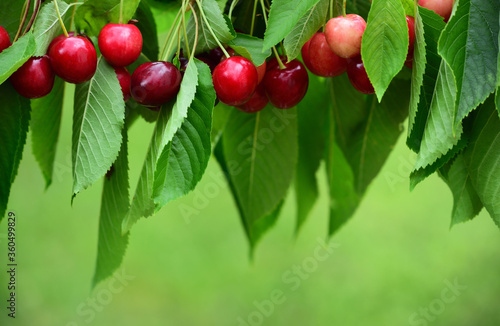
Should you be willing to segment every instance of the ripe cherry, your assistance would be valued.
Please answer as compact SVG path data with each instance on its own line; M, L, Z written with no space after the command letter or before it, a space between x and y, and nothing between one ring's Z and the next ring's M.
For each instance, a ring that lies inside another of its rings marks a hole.
M348 77L353 87L362 93L367 94L373 94L375 91L368 77L363 63L360 56L349 60L347 70Z
M310 64L313 68L315 74L324 77L333 77L341 75L346 71L347 65L347 60L336 55L331 49L328 44L324 33L320 32L315 34L311 40L309 47L309 56Z
M310 58L309 50L310 48L310 44L315 35L313 35L313 37L306 42L301 49L301 53L303 62L304 64L310 72L316 75L320 74L314 69L314 68L311 63Z
M220 101L228 105L236 106L241 105L248 101L252 96L257 86L258 76L257 70L252 62L245 58L236 56L234 57L230 57L220 63L215 69L213 73L213 82L216 93Z
M328 21L325 27L325 33L327 42L334 53L343 58L352 58L359 55L361 50L361 43L363 34L366 27L366 21L361 16L354 14L347 14L349 15L332 18Z
M443 17L445 22L449 20L453 7L454 0L419 0L418 4L421 6L433 11L442 17Z
M0 53L11 45L10 41L10 37L8 33L4 27L0 26Z
M268 104L269 100L265 92L264 86L261 82L257 87L252 97L245 103L239 106L237 106L238 109L244 112L251 113L255 113L262 110Z
M124 101L126 102L131 96L130 90L131 76L127 69L124 67L114 67L115 72L117 76L123 95Z
M149 62L141 64L134 72L132 75L130 87L132 97L140 104L146 106L159 106L169 101L176 96L179 90L182 77L180 72L172 63L161 61L157 61L155 62Z
M268 63L268 69L264 78L263 82L266 93L272 105L280 109L288 109L298 104L306 94L309 82L308 74L302 63L295 59L287 63L284 60L285 69L280 69L279 65L275 63L276 59L274 58Z
M48 57L46 56L40 57L32 57L10 76L10 81L15 90L24 97L32 99L43 97L50 93L53 87L55 76Z
M52 67L55 73L64 80L70 83L78 84L90 80L93 76L97 67L97 56L95 48L89 40L82 36L69 36L53 44L48 53Z
M65 38L66 38L65 34L61 34L53 39L49 45L47 49L46 53L49 53L51 48L57 43ZM68 35L71 36L82 36L86 38L92 45L94 45L92 41L87 35L81 34L79 35L78 33L74 32L68 32Z
M135 25L129 24L113 24L111 23L104 26L100 32L98 38L98 44L102 54L107 61L112 65L116 67L125 66L129 65L137 60L142 50L143 40L141 32Z
M408 51L406 59L406 62L414 60L413 59L414 46L415 38L415 23L414 18L410 16L406 16L407 26L408 26L409 40L409 44Z
M262 81L265 75L267 68L267 64L265 60L264 63L259 66L256 67L256 68L258 75L258 82L256 83L260 84Z

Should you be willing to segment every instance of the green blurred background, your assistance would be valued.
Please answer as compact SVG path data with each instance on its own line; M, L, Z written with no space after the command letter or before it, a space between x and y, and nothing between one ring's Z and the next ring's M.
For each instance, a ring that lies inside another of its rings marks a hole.
M253 262L248 258L249 247L234 204L226 185L220 177L217 163L212 159L205 177L193 193L168 205L156 216L141 220L132 229L129 246L119 276L105 282L92 292L90 287L96 258L98 222L102 181L79 194L71 207L71 98L67 96L53 185L45 192L44 182L31 152L31 143L27 144L8 207L17 213L17 245L18 263L17 316L15 320L7 317L7 310L2 306L0 325L74 326L79 325L362 325L499 325L500 272L500 232L484 211L475 220L449 229L452 200L451 193L438 177L432 176L410 193L407 175L414 158L405 145L402 137L353 218L331 239L335 247L323 262L314 258L327 229L328 200L323 170L318 173L322 195L299 236L294 238L295 206L292 190L277 224L258 245ZM153 126L140 120L130 131L131 186L135 188ZM0 261L6 262L6 221L0 224ZM6 278L3 272L0 296L5 306ZM293 275L295 266L303 266L302 279ZM191 207L195 213L189 217L183 213L181 207Z

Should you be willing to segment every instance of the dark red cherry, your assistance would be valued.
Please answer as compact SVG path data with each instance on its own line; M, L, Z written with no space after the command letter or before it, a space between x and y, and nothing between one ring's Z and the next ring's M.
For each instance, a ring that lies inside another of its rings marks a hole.
M245 58L236 56L225 59L215 69L213 73L213 82L216 93L220 101L228 105L236 106L241 105L248 101L253 94L257 86L258 76L257 70L252 62Z
M303 62L307 68L310 72L316 75L320 75L319 74L314 68L311 63L309 54L310 44L314 36L304 44L301 50L301 54L302 56Z
M285 69L280 69L279 64L273 64L271 59L267 67L269 67L264 78L263 82L266 93L272 105L280 109L287 109L293 107L299 103L306 94L309 82L308 74L305 68L299 60L293 60L288 63L284 60Z
M97 56L95 48L89 40L82 36L69 36L71 37L66 37L56 43L50 48L49 55L52 67L55 73L64 80L70 83L78 84L90 80L93 76L97 67Z
M264 77L267 70L267 64L265 60L264 63L259 66L256 67L258 75L258 83L259 85L262 81Z
M32 99L39 98L48 95L53 88L55 76L48 57L44 56L42 57L32 57L26 62L15 72L10 76L10 81L15 90L24 97Z
M53 46L53 45L66 38L65 34L61 34L53 39L49 45L46 52L48 54ZM87 35L75 33L76 32L68 32L68 36L82 36L86 38L92 45L94 45L92 41Z
M343 74L347 68L347 60L336 55L331 49L326 40L325 34L321 32L315 34L311 40L309 47L309 56L310 64L313 68L314 72L313 73L319 76L326 77L334 77Z
M176 96L179 90L182 77L180 72L172 63L161 61L157 61L155 62L149 62L141 64L133 73L132 76L130 88L132 97L140 104L146 106L159 106L169 101Z
M142 50L143 40L141 32L135 25L129 24L113 24L111 23L104 26L100 32L98 38L98 44L102 54L107 61L114 66L126 66L136 61Z
M123 95L124 100L125 102L131 97L130 88L131 80L131 76L127 69L124 67L114 67L115 72L117 76Z
M372 94L375 92L373 87L368 77L363 63L360 56L349 60L347 69L347 73L350 81L354 88L362 93L367 94Z
M406 16L407 26L408 26L409 42L408 52L407 54L406 61L412 61L413 59L414 48L415 36L415 23L414 18L410 16Z
M244 112L250 113L254 113L260 111L264 108L265 108L269 101L265 92L264 86L261 82L257 87L252 97L245 103L239 106L237 106L238 109Z
M11 45L10 41L10 37L8 33L4 27L0 26L0 53Z

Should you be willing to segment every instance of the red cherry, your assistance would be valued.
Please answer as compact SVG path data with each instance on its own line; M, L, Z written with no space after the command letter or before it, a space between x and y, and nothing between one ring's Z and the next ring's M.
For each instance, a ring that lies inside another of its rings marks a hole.
M285 69L280 69L279 65L270 62L270 64L263 81L266 93L272 105L280 109L288 109L298 104L306 94L309 82L308 72L299 60L293 60L287 63L284 60Z
M360 56L355 58L348 61L347 73L350 81L354 88L362 93L367 94L373 94L375 91L368 77L363 63Z
M50 59L46 56L42 57L32 57L26 62L15 72L10 76L10 81L15 90L24 97L32 99L43 97L50 93L53 87L55 75L50 63Z
M123 94L124 101L126 102L131 96L130 90L131 76L127 69L124 67L114 67L115 72L117 75L118 80Z
M8 33L4 27L0 26L0 53L11 45L10 41L10 37Z
M265 60L264 63L257 67L256 68L258 76L258 82L256 83L260 84L264 77L267 69L267 64Z
M310 64L313 68L315 74L324 77L333 77L341 75L346 71L347 65L347 60L338 56L332 51L327 42L325 34L321 32L315 34L311 40L309 47L309 56Z
M213 59L207 54L198 54L200 55L196 55L195 57L209 66L211 72L213 73L218 63L218 61L213 61Z
M258 76L257 70L252 62L245 58L236 56L228 58L220 63L215 69L213 73L213 82L216 93L220 101L228 105L236 106L241 105L248 101L252 96L257 86Z
M169 101L176 96L179 90L182 77L179 71L172 63L161 61L157 61L155 62L149 62L141 64L134 72L132 75L130 87L132 97L140 104L146 106L159 106Z
M97 56L95 48L89 40L82 36L69 36L71 37L66 37L56 43L50 48L49 55L52 67L55 73L64 80L70 83L78 84L90 80L93 76L97 67Z
M126 66L131 64L137 60L142 50L143 40L141 32L135 25L129 24L113 24L111 23L104 26L100 32L98 38L98 44L102 54L107 61L114 66Z
M314 68L311 63L310 58L309 50L310 48L310 44L315 35L313 35L313 37L306 42L301 49L301 53L303 61L303 62L307 68L310 72L316 75L320 75L319 74Z
M264 86L261 82L257 87L252 97L246 103L236 107L243 112L251 113L255 113L262 110L268 104L269 100L265 92Z
M433 11L442 17L443 17L445 22L449 20L453 7L454 0L419 0L418 4L421 6Z
M406 61L410 61L413 60L414 45L415 39L415 23L414 18L410 16L406 16L407 26L408 26L409 40L409 44L408 51L406 59Z
M57 43L65 38L66 38L65 34L61 34L53 39L49 45L46 52L47 54L49 53L51 48ZM75 32L68 32L68 36L82 36L86 38L92 45L94 45L92 41L88 36L83 34L79 34Z
M361 50L361 43L363 34L366 27L366 21L361 16L354 14L349 14L345 17L341 16L330 19L325 26L325 33L327 42L334 53L343 58L352 58L359 55Z

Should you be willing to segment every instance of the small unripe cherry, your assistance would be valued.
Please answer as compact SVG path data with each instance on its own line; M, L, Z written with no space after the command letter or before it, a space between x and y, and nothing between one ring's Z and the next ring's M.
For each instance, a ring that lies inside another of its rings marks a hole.
M347 65L347 60L336 55L331 49L328 44L324 33L320 32L315 34L311 40L309 47L309 56L310 64L313 68L315 74L324 77L333 77L341 75L346 71Z
M328 21L325 27L325 33L327 42L334 53L343 58L352 58L360 54L362 37L366 27L366 21L360 16L356 14L347 14L349 15L332 18Z
M49 58L46 55L41 57L32 57L26 62L15 72L9 78L11 83L14 88L21 96L32 99L43 97L49 94L53 88L55 75L51 66Z

